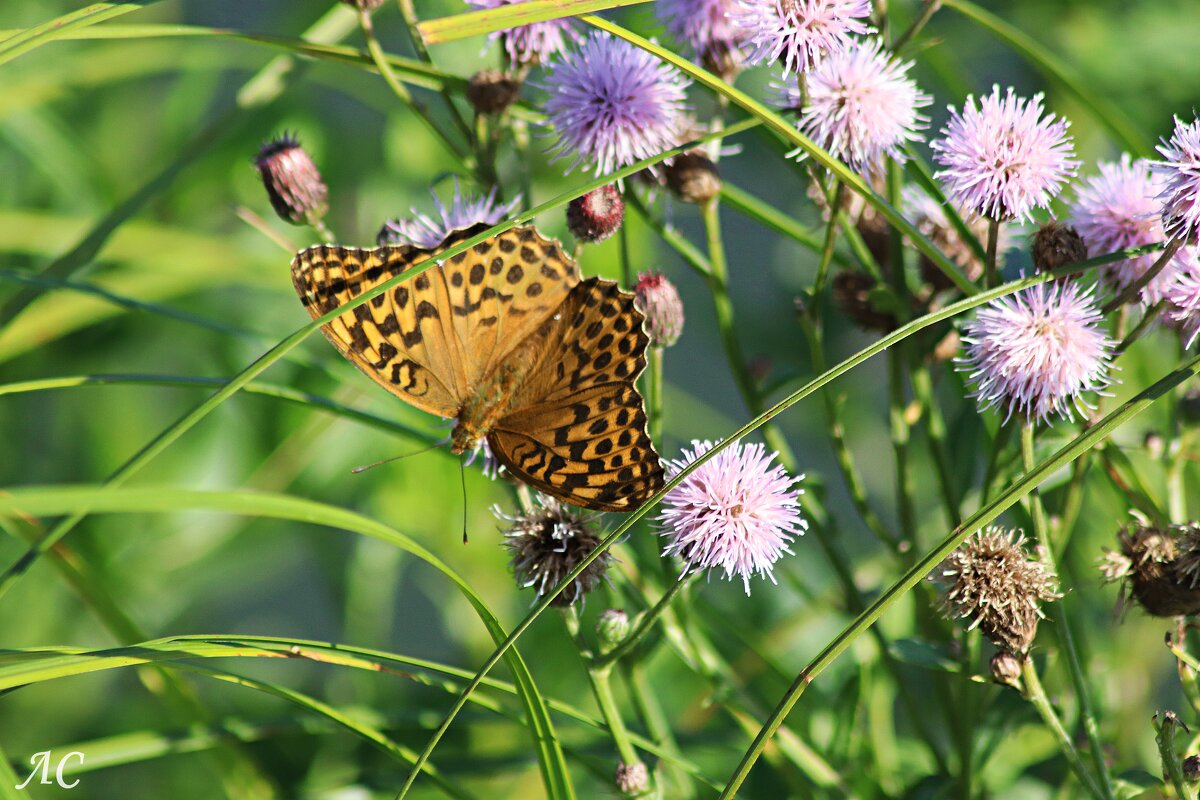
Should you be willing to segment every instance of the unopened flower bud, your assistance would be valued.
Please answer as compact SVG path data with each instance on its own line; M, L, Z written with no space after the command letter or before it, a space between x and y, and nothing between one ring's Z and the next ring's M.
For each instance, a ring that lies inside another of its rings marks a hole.
M1190 783L1196 783L1200 782L1200 755L1193 754L1185 758L1182 762L1182 771L1184 779Z
M615 782L619 790L627 797L637 797L649 788L649 774L646 765L640 761L633 764L620 763L617 768L615 776Z
M311 224L323 218L328 209L328 190L311 158L294 137L286 135L264 144L254 162L274 209L281 218L294 224Z
M626 612L620 609L608 609L599 616L596 623L596 631L601 643L605 649L610 649L621 643L630 632L630 621Z
M470 79L466 89L466 97L476 111L481 114L490 115L500 114L511 106L517 99L520 89L520 83L514 78L499 70L487 69L475 73Z
M1006 651L999 651L992 658L990 664L991 674L997 683L1014 687L1018 687L1021 675L1023 658Z
M684 323L684 310L678 292L670 281L659 273L645 273L640 275L634 288L635 304L645 317L644 329L652 346L665 348L674 345L682 333Z
M1037 271L1050 271L1063 266L1081 262L1087 258L1087 248L1085 242L1073 227L1063 225L1055 221L1051 221L1042 226L1035 235L1032 250L1032 259Z
M686 202L700 204L706 203L720 192L721 182L716 164L701 151L693 150L675 157L663 167L668 188L680 199Z
M591 243L598 243L608 238L620 228L624 215L624 203L619 192L615 186L610 184L593 190L571 201L567 209L567 225L573 236L580 241Z

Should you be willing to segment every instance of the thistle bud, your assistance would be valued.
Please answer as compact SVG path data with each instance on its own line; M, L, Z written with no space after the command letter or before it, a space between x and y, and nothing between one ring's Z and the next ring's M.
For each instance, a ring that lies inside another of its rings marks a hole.
M1181 766L1184 779L1189 783L1196 783L1200 782L1200 755L1193 754L1184 759Z
M582 242L597 243L606 240L621 227L624 215L624 203L619 192L615 186L610 184L593 190L571 201L567 209L567 222L568 228L574 237Z
M539 495L533 509L519 516L509 516L494 508L494 515L512 524L505 536L505 543L511 554L510 566L520 588L535 587L538 595L545 594L556 586L595 549L601 540L592 530L593 515L582 514L552 498ZM591 562L551 603L558 608L572 605L594 589L603 579L612 558L606 551Z
M644 329L650 341L651 346L664 348L672 346L680 337L684 324L684 312L681 300L677 291L671 282L659 273L645 273L640 275L634 288L635 304L645 317Z
M597 620L596 629L599 639L605 650L615 647L623 641L630 632L630 621L625 611L618 609L608 609L601 614Z
M667 186L679 199L689 203L705 204L720 192L721 182L717 165L700 150L693 150L674 157L665 165L664 172Z
M1038 272L1050 271L1060 267L1080 262L1087 258L1087 248L1085 242L1073 227L1063 225L1052 220L1039 228L1035 236L1032 249L1032 260Z
M386 0L341 0L344 4L360 10L364 10L368 12L373 12L383 5Z
M263 145L255 160L255 166L259 172L273 208L282 219L297 225L312 224L322 219L328 210L328 190L311 158L294 137L284 135Z
M970 628L977 627L997 648L1016 655L1025 655L1033 642L1042 613L1038 604L1060 598L1056 576L1041 560L1028 558L1025 549L1025 537L1020 533L997 527L990 527L971 537L948 557L939 570L938 577L948 585L941 605L946 617L968 619Z
M627 797L638 797L648 789L650 785L648 769L641 761L631 764L626 764L622 762L618 765L615 776L615 783L623 795Z
M466 97L476 111L485 115L497 115L508 109L517 99L520 89L520 83L514 78L498 70L486 69L475 73L470 79L466 89Z
M990 663L990 668L993 678L998 684L1011 686L1015 688L1019 686L1023 662L1023 658L1006 651L1000 651L993 656Z

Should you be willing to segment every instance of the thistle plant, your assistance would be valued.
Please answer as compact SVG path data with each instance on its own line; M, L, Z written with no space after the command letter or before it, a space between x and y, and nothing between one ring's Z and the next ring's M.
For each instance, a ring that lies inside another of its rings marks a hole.
M1189 34L1192 20L1095 9L1086 27L1028 0L1006 3L1003 20L963 0L660 0L652 6L477 0L434 8L406 0L264 5L234 20L196 0L179 0L167 27L143 16L152 5L15 2L1 21L0 166L6 167L0 331L7 479L0 494L1 770L13 797L78 780L82 796L275 797L863 797L1195 797L1199 761L1186 732L1200 726L1200 541L1195 494L1200 482L1200 128L1183 79L1154 58L1157 43Z

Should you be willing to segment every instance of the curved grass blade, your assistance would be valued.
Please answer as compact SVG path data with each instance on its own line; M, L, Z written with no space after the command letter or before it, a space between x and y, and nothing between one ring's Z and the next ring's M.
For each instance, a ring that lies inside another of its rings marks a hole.
M1140 156L1152 154L1152 146L1137 127L1124 114L1120 109L1089 89L1085 80L1066 62L1061 60L1047 48L1004 20L967 0L942 0L944 6L951 8L981 25L1014 48L1045 76L1059 85L1090 110L1095 119L1110 131L1123 147Z
M1102 420L1030 470L995 499L966 520L917 562L882 594L799 673L735 770L720 797L724 800L735 796L766 745L799 699L805 688L900 598L914 587L968 537L995 520L1058 470L1066 466L1180 384L1200 373L1200 355L1197 355L1106 415Z
M0 498L0 513L23 513L36 515L66 513L85 507L98 512L109 510L169 511L186 506L314 523L354 532L383 540L425 561L451 580L473 607L497 644L505 639L505 631L488 606L466 581L428 550L398 531L362 515L328 505L286 496L243 492L208 493L158 489L135 489L115 490L110 487L34 490L17 489ZM561 748L545 705L521 656L515 652L508 664L521 690L535 744L539 751L539 764L550 771L548 786L553 797L573 797ZM16 669L18 683L12 683L12 670L0 678L0 689L19 685L21 670ZM120 663L138 663L142 660L135 651L116 660ZM50 676L55 675L53 667L42 666Z
M60 38L72 31L99 23L143 8L158 2L160 0L138 0L137 2L115 3L97 3L61 16L40 25L20 31L0 42L0 65L12 60L42 45Z
M437 44L539 22L643 3L649 0L529 0L522 2L502 5L496 8L480 10L421 22L415 27L426 44Z

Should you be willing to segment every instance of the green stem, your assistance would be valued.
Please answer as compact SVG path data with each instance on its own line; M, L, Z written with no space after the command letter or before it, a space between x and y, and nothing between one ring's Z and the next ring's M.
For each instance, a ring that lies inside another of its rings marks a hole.
M924 0L921 10L910 26L897 38L891 47L893 52L900 52L925 26L936 12L941 8L942 0Z
M692 777L677 762L682 762L683 758L673 733L671 724L647 679L641 664L629 664L623 666L622 673L632 701L642 723L652 739L666 757L663 761L676 791L668 796L687 800L695 795Z
M960 505L961 501L956 486L954 471L947 446L947 434L945 421L940 408L935 399L930 367L925 362L919 362L910 369L910 381L914 396L924 409L924 415L927 420L929 446L934 462L947 515L951 526L958 524L961 518Z
M1048 698L1040 680L1031 658L1025 657L1022 666L1022 680L1024 696L1035 708L1058 742L1061 751L1080 782L1092 797L1100 800L1104 798L1092 775L1088 771L1084 762Z
M359 9L359 21L369 52L376 67L393 93L419 117L434 136L454 159L465 167L473 171L475 166L473 158L462 152L436 123L423 104L415 100L406 86L399 80L375 34L370 12L364 9Z
M985 288L991 288L999 283L997 267L999 231L1000 225L999 220L989 219L988 224L985 263Z
M1058 603L1059 610L1055 627L1063 646L1074 690L1077 695L1080 716L1088 739L1093 764L1100 782L1101 796L1104 800L1115 800L1108 767L1105 761L1097 723L1091 705L1085 673L1080 662L1064 600L1060 599ZM1054 551L1050 540L1044 505L1039 490L1035 486L1029 495L1029 506L1035 532L1049 566L1053 571L1058 572ZM1036 465L1034 442L1035 421L1023 420L1021 430L1021 446L1023 467L1028 474Z
M653 627L658 618L666 611L679 593L696 577L698 573L684 574L670 583L655 605L635 618L635 626L628 636L611 650L595 659L596 666L609 666L630 653Z
M310 222L310 226L316 231L318 235L324 243L332 243L338 241L334 235L322 219L315 219Z
M634 284L632 272L632 260L630 250L629 236L627 224L622 224L619 229L620 261L621 279L622 287L628 291L632 291Z
M650 347L648 351L648 367L645 378L645 382L648 398L648 428L651 439L659 448L663 447L662 441L664 398L663 365L664 355L662 347Z
M418 30L419 19L414 6L412 0L398 0L398 4L408 30L410 41L415 52L421 61L432 66L433 60ZM457 107L449 90L443 84L440 93L455 124L463 136L469 139L471 135L471 129Z
M608 728L621 760L626 766L633 766L641 761L631 742L621 714L616 704L611 687L611 667L589 668L588 674L601 714Z
M1144 312L1140 321L1114 348L1112 357L1114 360L1124 354L1129 347L1151 328L1153 323L1165 307L1165 301L1161 301Z
M829 219L826 229L817 273L812 292L815 307L817 305L827 278L829 267L833 257L836 240L836 232L838 228L838 218L845 192L845 185L835 179L829 202Z
M1176 728L1180 724L1174 712L1164 712L1162 723L1159 722L1159 717L1156 713L1153 723L1156 730L1156 741L1159 751L1163 769L1170 779L1180 800L1196 800L1196 788L1186 780L1183 774L1181 762L1174 743Z

